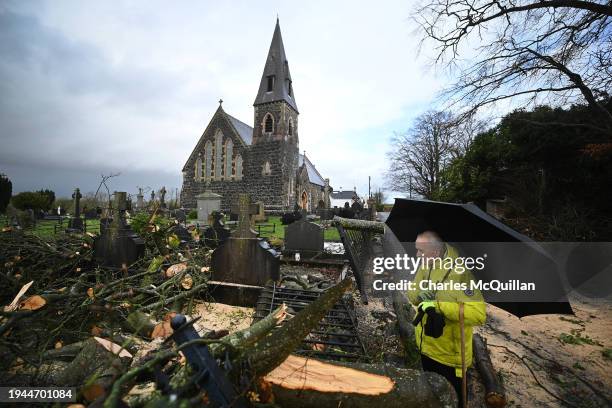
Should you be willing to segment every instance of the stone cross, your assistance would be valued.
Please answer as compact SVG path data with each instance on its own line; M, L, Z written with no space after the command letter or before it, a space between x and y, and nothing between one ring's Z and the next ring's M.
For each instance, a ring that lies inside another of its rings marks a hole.
M240 238L253 238L257 235L251 228L251 215L258 214L258 205L251 204L251 200L249 194L239 194L238 213L239 214L238 221L238 228L236 232L235 237Z
M74 218L80 218L80 200L82 197L79 187L78 189L77 187L72 195L73 200L74 198L74 207L75 209Z
M160 207L165 207L165 196L167 192L165 188L165 186L163 186L160 191Z
M151 191L151 196L150 200L152 203L155 199L155 192L153 191Z

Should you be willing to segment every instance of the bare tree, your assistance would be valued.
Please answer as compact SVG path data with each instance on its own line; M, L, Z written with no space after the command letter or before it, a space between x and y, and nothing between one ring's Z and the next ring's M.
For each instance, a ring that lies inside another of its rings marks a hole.
M485 106L509 99L520 106L540 104L566 105L586 102L599 118L596 124L579 124L607 133L612 132L612 114L601 101L609 98L612 86L612 6L610 1L552 0L426 0L426 4L416 10L415 17L425 33L423 45L433 44L435 51L435 62L458 71L458 81L444 93L455 110L460 108L469 114ZM476 52L476 62L464 64L460 59L462 52L469 48Z
M458 145L459 139L456 130L456 121L449 112L430 111L423 114L416 119L413 126L407 133L395 136L391 141L392 149L387 155L390 161L390 167L387 173L387 183L389 188L396 191L415 193L429 199L435 198L439 191L442 171L457 154L460 149Z

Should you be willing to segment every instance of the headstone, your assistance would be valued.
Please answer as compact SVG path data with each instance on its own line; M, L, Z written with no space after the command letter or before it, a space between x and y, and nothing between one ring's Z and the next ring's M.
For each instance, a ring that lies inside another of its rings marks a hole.
M251 228L250 219L252 212L249 194L239 194L239 226L235 233L214 251L212 257L212 279L218 281L229 282L248 285L263 286L270 280L277 281L280 277L280 255L264 240L256 237L256 233Z
M126 192L115 192L112 213L112 223L105 220L100 225L101 234L94 241L94 256L98 262L106 266L122 267L130 265L143 256L145 251L145 243L139 236L132 231L125 218L125 214L127 209Z
M322 252L324 248L324 231L322 227L315 223L302 219L291 224L285 227L285 250L299 252Z
M240 194L238 203L232 206L231 213L236 215L235 219L230 218L231 221L238 221L239 229L242 224L245 228L248 224L250 229L254 220L254 215L258 214L259 210L258 204L252 204L249 197L247 205L245 199Z
M255 203L256 208L257 206L257 211L251 219L255 222L263 222L267 220L267 218L265 214L265 210L264 203L260 201Z
M79 188L76 188L73 194L72 194L74 210L74 215L69 219L68 225L67 232L74 231L83 231L83 220L81 219L80 206L80 200L82 197Z
M185 223L187 220L187 215L184 209L180 208L182 209L176 209L174 212L174 216L176 220L180 223Z
M144 209L145 206L144 201L144 197L143 193L142 188L139 187L139 191L137 195L137 200L136 207L137 205L137 210L141 210Z
M165 186L163 186L160 191L160 208L166 208L165 197L165 196L167 192L165 188Z
M150 199L150 203L153 203L155 200L155 192L153 191L151 191Z
M226 228L223 222L223 214L217 211L212 213L213 223L211 226L205 228L203 236L204 245L209 248L216 248L227 240L230 236L230 230Z
M218 194L214 193L210 191L206 191L196 196L197 204L197 222L201 224L208 225L210 224L209 219L210 215L215 211L220 211L221 200L222 196Z

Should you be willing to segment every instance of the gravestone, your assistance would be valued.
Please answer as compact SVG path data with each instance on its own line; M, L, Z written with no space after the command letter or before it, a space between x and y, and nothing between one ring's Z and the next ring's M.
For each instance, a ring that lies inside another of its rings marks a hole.
M144 201L144 197L143 192L141 187L139 187L139 191L137 195L137 200L136 207L137 205L137 210L143 210L145 206Z
M257 210L252 219L255 222L262 222L267 221L267 218L265 214L265 210L264 203L260 201L255 203L255 205L257 208Z
M296 252L321 252L324 248L324 231L322 227L315 223L302 219L303 220L296 221L285 227L285 250Z
M254 216L259 213L259 204L253 204L249 202L248 208L245 213L241 215L241 205L240 200L238 203L233 205L231 209L230 221L237 221L239 225L244 224L245 227L249 222L249 228L252 227L253 223L255 220ZM233 218L231 217L232 213L234 216ZM241 217L247 217L243 219Z
M112 221L110 222L101 220L100 236L96 237L94 241L94 256L98 262L106 266L122 267L130 265L143 256L145 251L145 243L139 236L132 231L126 220L125 215L127 209L126 192L115 192L112 213Z
M84 231L83 224L83 220L81 219L80 204L80 200L82 197L79 187L78 189L77 187L72 195L74 208L74 215L70 218L68 223L67 232L80 231Z
M180 223L185 223L187 220L187 215L184 209L180 208L182 209L176 209L174 212L174 216L176 220Z
M211 226L205 228L203 236L204 245L209 248L216 248L227 240L230 236L230 230L226 228L223 222L223 214L217 211L212 213L213 223Z
M159 193L160 193L160 208L164 209L165 207L166 209L165 196L167 192L164 185L162 187Z
M248 285L263 286L270 280L277 281L280 277L280 254L270 247L266 241L256 237L256 233L251 228L251 219L252 209L249 194L239 194L239 223L238 228L230 238L214 250L212 257L212 280Z
M209 218L213 211L220 211L221 200L222 196L218 194L214 193L210 191L206 191L196 196L197 204L197 222L201 224L208 225L210 224Z

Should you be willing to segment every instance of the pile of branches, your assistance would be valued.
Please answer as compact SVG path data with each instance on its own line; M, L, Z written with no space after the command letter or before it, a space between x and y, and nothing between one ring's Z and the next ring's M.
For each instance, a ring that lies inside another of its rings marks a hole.
M174 333L170 321L177 312L190 316L191 306L197 299L206 298L211 251L204 247L178 245L170 224L161 226L152 219L139 228L147 245L146 256L135 263L118 268L102 267L95 262L92 249L94 236L87 234L67 234L48 239L9 229L0 232L0 301L3 306L0 312L0 386L75 387L74 401L91 406L218 406L201 384L203 373L196 370L183 352L188 345L205 344L235 391L236 398L240 398L249 406L336 406L344 400L347 406L365 406L374 402L391 407L431 406L451 406L456 401L451 386L438 375L412 370L345 363L329 363L290 355L352 285L350 277L326 289L315 301L291 316L284 304L250 327L233 333L203 332L201 338L180 344L168 338Z

